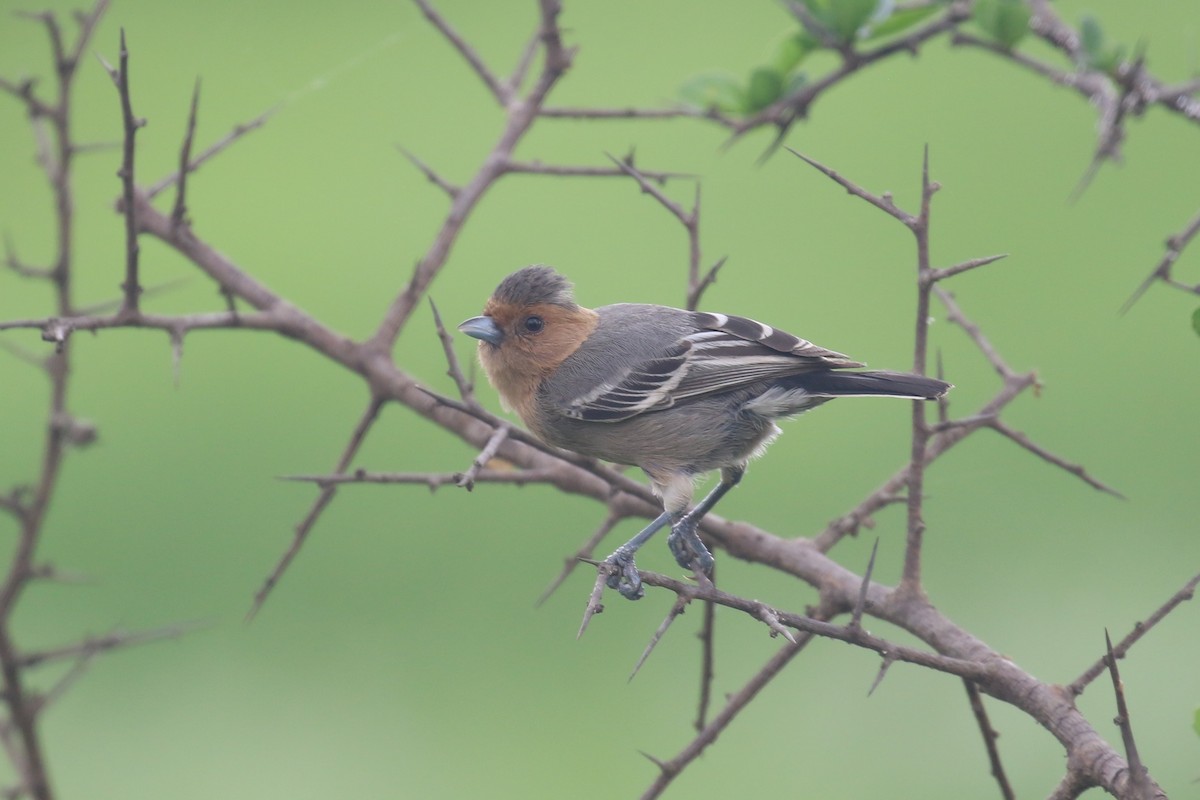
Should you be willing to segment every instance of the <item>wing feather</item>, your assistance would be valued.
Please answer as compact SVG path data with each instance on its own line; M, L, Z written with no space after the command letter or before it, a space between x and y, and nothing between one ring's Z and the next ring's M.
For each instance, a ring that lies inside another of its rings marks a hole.
M808 341L747 318L720 314L698 312L691 315L695 330L670 345L660 357L634 363L612 380L567 403L564 412L567 417L596 422L617 422L645 412L667 408L682 400L734 390L757 382L815 371L865 366L839 353L818 346Z

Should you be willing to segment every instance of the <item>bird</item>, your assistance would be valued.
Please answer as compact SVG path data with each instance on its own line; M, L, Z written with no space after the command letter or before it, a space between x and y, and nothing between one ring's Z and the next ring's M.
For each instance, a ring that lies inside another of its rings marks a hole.
M742 478L751 459L761 454L781 431L775 421L796 416L839 396L882 396L923 400L941 399L953 386L948 382L912 373L861 370L864 364L763 323L745 317L638 303L621 303L590 309L575 302L572 283L552 267L532 264L505 277L487 301L482 314L463 321L457 330L478 340L478 358L504 409L517 414L532 433L545 443L613 463L641 467L663 505L662 513L603 562L608 568L607 584L631 600L645 594L634 553L658 531L669 525L668 547L681 567L710 576L715 559L696 533L701 520ZM691 502L698 477L719 469L720 483L694 507Z

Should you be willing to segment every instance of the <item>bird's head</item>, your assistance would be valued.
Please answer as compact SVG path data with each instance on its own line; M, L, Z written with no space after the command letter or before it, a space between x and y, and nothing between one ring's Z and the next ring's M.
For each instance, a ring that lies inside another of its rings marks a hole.
M519 411L543 379L554 372L563 361L578 349L596 327L598 317L594 311L579 306L574 300L570 282L550 267L538 265L523 268L504 279L487 302L483 315L466 320L458 326L460 331L479 340L479 358L492 384L500 393L505 405Z

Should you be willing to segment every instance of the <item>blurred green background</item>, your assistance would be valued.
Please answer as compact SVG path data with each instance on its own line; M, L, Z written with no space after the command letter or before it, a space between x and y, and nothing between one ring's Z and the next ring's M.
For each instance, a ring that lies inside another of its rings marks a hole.
M288 542L314 491L274 477L330 469L367 398L359 381L290 341L256 333L193 333L176 372L167 336L151 331L75 336L71 410L99 425L100 442L68 459L41 555L91 583L33 586L19 606L19 637L31 649L108 631L198 620L208 626L181 639L104 656L46 716L44 730L54 783L62 797L633 797L655 774L639 749L666 759L690 739L697 693L699 612L684 616L632 684L625 678L671 601L655 591L638 605L613 601L581 642L574 637L592 577L578 573L540 610L532 601L604 515L594 504L544 488L347 487L260 616L244 624L251 596ZM1106 166L1079 202L1067 201L1094 147L1095 114L1078 96L978 51L952 51L944 42L864 72L822 98L786 142L913 209L924 144L938 182L932 254L937 265L1003 252L1008 260L954 280L951 289L1016 370L1036 369L1046 387L1007 411L1008 422L1127 494L1126 502L1103 495L985 431L958 448L928 474L926 578L933 600L949 616L1044 680L1068 683L1102 653L1104 627L1121 636L1198 570L1200 342L1188 324L1196 300L1156 286L1124 317L1117 311L1200 204L1200 129L1156 109L1131 124L1123 167ZM447 202L394 148L402 144L456 183L467 180L500 132L501 112L449 46L409 4L115 0L92 49L115 63L120 26L129 38L142 181L174 169L193 80L203 77L198 144L275 107L275 118L201 171L188 185L196 233L297 305L353 338L368 334L435 234ZM886 369L911 363L914 246L907 232L784 152L759 165L769 131L722 149L726 134L706 122L542 122L520 147L521 158L593 166L635 147L640 166L702 175L705 260L730 259L704 307L751 315ZM672 797L995 797L982 746L959 681L899 664L869 699L877 658L837 643L817 642L675 784ZM628 181L509 177L484 198L432 292L450 322L475 314L500 277L528 262L554 263L574 278L582 302L683 302L686 243L681 229ZM592 2L567 3L562 21L580 54L551 104L662 107L691 75L719 68L746 75L793 26L777 3ZM907 454L907 403L835 403L794 423L720 510L785 536L812 535L888 477ZM1173 797L1200 796L1200 742L1189 726L1200 696L1197 608L1186 605L1137 647L1122 667L1143 758ZM1068 22L1094 12L1117 41L1147 44L1152 72L1182 82L1200 66L1200 8L1191 0L1138 4L1057 2ZM0 97L0 226L30 263L50 258L51 207L22 108ZM111 300L123 276L122 224L112 210L119 153L110 149L78 160L78 301ZM36 475L46 403L46 383L31 368L0 352L0 488ZM473 453L401 408L389 407L357 463L376 470L462 470ZM535 3L446 2L437 5L499 73L511 69L535 22ZM1044 796L1062 775L1063 753L1047 732L997 702L988 703L1017 795ZM779 646L757 624L720 612L715 699L737 690ZM952 411L971 414L999 383L959 330L939 320L932 333L955 389ZM163 313L221 308L213 288L160 244L143 242L145 282L189 281L145 303ZM119 139L119 102L108 77L90 53L77 86L76 130L83 142ZM8 12L37 6L0 0L0 75L47 74L43 29ZM718 555L723 587L795 610L815 599L807 586ZM402 337L396 359L430 386L451 390L428 310L423 306ZM872 534L842 544L834 556L857 571L880 536L879 580L895 581L903 545L903 510L888 509ZM0 319L50 314L47 287L0 274ZM1110 690L1098 682L1079 701L1100 732L1119 745ZM644 567L673 570L660 541L647 550ZM33 351L45 347L33 332L3 334ZM1196 281L1197 250L1178 269ZM602 549L637 529L628 521Z

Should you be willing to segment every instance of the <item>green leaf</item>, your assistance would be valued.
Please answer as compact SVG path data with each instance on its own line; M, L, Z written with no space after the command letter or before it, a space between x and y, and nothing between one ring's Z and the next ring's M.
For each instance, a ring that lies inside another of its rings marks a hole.
M1197 308L1192 315L1192 326L1196 333L1200 336L1200 308ZM1198 710L1197 724L1200 725L1200 710ZM1200 733L1200 727L1198 727L1197 732Z
M868 26L869 30L865 38L869 40L881 38L902 32L917 25L924 20L942 10L940 6L934 4L906 9L892 13L885 18L874 24Z
M974 21L982 30L1006 49L1011 49L1028 33L1031 10L1020 0L976 0L972 15Z
M1096 18L1089 15L1082 18L1080 28L1080 42L1082 50L1091 57L1103 51L1104 41L1104 35L1101 26Z
M695 76L682 85L679 91L680 100L690 106L704 110L714 109L726 112L741 112L745 104L740 84L736 77L728 73L712 72Z
M812 16L823 28L834 36L840 43L847 44L854 40L860 31L882 5L881 0L800 0Z
M772 68L757 68L751 73L747 87L744 94L744 110L748 113L754 113L768 106L780 98L783 92L784 82L782 74Z
M820 48L820 43L812 34L805 30L799 30L786 38L778 45L775 55L771 62L772 66L782 75L786 75L796 68L808 55Z
M1113 72L1123 60L1125 49L1122 45L1106 45L1105 36L1098 20L1090 16L1086 16L1081 19L1080 30L1080 66L1105 72Z

